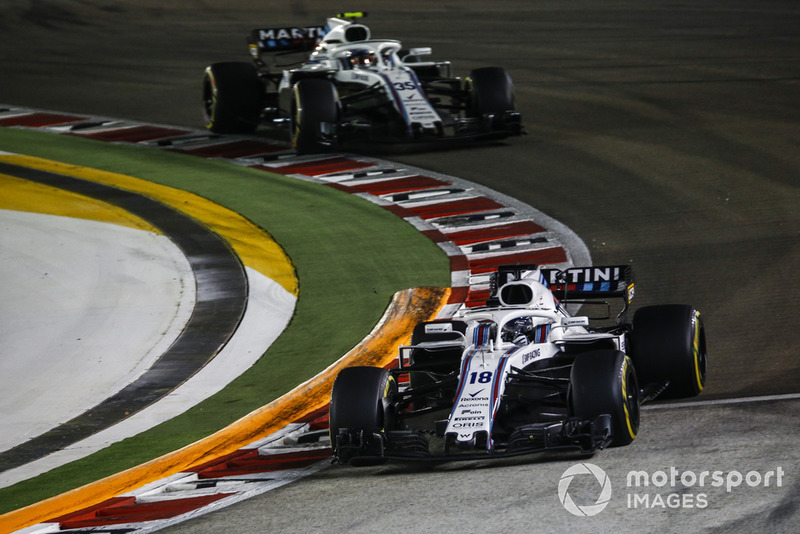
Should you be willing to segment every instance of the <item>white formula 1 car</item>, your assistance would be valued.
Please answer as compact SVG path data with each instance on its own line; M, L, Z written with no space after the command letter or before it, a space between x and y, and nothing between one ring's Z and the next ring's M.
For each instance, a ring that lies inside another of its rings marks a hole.
M522 131L520 115L516 112L513 85L509 74L499 66L474 69L464 80L450 76L450 62L423 61L431 48L404 49L398 40L372 39L369 28L354 22L362 13L349 13L330 18L324 26L268 28L251 31L249 43L253 62L226 62L213 64L206 69L203 81L203 101L207 128L218 133L252 133L259 124L288 124L293 145L299 152L314 152L350 142L417 142L519 135ZM279 60L297 52L305 53L305 60L277 65Z
M639 432L639 404L657 397L693 397L704 388L706 372L706 341L700 313L691 305L663 305L638 308L631 323L625 321L634 286L629 265L558 270L524 266L502 267L492 276L492 297L485 307L461 310L452 319L421 323L413 331L411 345L401 347L398 368L351 367L341 371L334 384L330 406L330 434L337 462L361 466L390 460L414 462L496 458L543 451L572 450L585 455L606 447L629 445ZM609 298L622 298L621 312L610 326L591 327L587 316L571 316L565 308L581 304L583 309L602 307L597 319L612 317Z

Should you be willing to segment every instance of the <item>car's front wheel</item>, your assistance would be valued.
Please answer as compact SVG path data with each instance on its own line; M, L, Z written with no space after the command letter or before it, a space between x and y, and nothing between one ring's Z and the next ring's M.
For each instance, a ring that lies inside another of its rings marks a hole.
M498 67L485 67L472 70L467 81L468 87L470 92L471 114L477 117L484 117L490 115L497 117L502 117L504 113L515 111L515 95L511 77L505 69Z
M335 455L340 462L347 463L354 452L353 446L362 444L377 449L368 452L380 454L381 441L372 440L373 436L382 434L387 430L394 430L397 426L392 401L397 392L397 384L388 370L376 367L350 367L342 370L337 376L332 389L329 411L329 420L330 436ZM357 443L352 441L344 444L340 441L342 433L347 440L358 439Z
M639 429L639 390L636 372L630 358L620 351L612 350L597 350L579 354L576 358L571 369L569 395L572 415L588 421L606 413L611 416L612 428L611 446L622 446L630 444L636 437Z
M300 153L311 153L324 151L335 137L335 126L338 122L339 110L338 93L334 84L327 79L309 78L298 81L294 86L294 96L290 118L290 134L293 147Z

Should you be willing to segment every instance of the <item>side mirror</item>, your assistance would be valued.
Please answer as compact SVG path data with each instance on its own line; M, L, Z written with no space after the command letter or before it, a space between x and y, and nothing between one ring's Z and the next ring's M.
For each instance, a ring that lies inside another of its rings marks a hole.
M418 48L411 48L408 53L409 56L415 56L432 55L432 47L420 47Z
M561 325L565 327L574 327L578 326L589 327L589 318L585 316L577 316L575 317L566 317L561 320Z

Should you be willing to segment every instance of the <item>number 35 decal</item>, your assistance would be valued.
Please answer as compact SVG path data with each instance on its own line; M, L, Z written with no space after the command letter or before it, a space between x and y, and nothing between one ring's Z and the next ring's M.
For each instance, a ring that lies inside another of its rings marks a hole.
M405 90L415 90L416 86L413 81L407 81L405 82L396 82L393 84L396 90L400 91Z

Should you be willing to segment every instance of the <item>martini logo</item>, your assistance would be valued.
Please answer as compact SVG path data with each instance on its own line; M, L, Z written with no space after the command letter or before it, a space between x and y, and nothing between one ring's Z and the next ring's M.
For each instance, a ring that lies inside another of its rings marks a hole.
M607 505L611 498L612 489L610 480L604 471L596 465L589 463L580 463L572 466L564 472L559 482L558 489L559 500L566 510L577 516L593 516L601 512ZM593 480L590 491L585 484L580 484L582 488L587 488L586 493L581 492L581 498L575 500L569 491L574 480L578 486L578 479L582 483L588 479ZM589 494L598 495L592 504L583 504L585 495Z

